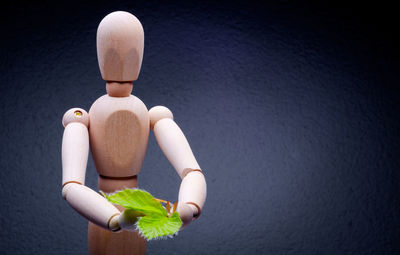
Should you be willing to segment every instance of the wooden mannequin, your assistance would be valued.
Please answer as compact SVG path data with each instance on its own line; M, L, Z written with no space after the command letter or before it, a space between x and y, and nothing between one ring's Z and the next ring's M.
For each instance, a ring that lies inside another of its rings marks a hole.
M126 188L138 188L138 175L141 170L148 142L149 128L153 130L161 149L182 179L179 193L177 210L185 226L200 215L206 196L206 182L201 170L182 131L173 120L173 116L170 110L162 106L153 107L149 112L140 99L132 95L133 81L137 80L141 67L144 43L144 35L142 26L138 19L130 13L118 11L107 15L100 23L97 33L97 50L99 64L102 76L106 83L107 94L96 100L88 113L81 108L72 108L65 113L62 122L65 128L62 145L62 194L71 207L89 220L88 238L90 254L145 254L146 242L135 230L136 216L126 213L122 207L111 204L101 194L84 186L89 147L89 142L96 168L99 174L98 181L99 190L109 193Z

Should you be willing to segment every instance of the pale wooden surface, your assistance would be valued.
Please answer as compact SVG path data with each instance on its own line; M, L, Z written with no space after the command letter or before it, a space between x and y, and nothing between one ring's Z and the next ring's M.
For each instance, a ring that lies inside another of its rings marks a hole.
M118 11L111 13L104 18L99 25L97 32L97 51L99 66L103 79L107 81L132 81L137 80L140 70L143 56L144 40L144 34L142 26L139 20L133 15L127 12Z
M89 146L89 136L87 127L83 124L79 122L74 122L68 124L65 128L62 141L62 183L63 185L68 182L73 181L83 184L85 183L85 176L88 158Z
M145 254L146 246L146 241L136 232L132 232L123 230L118 232L112 232L101 228L89 222L88 233L89 249L90 255L136 255ZM137 180L136 176L132 178L123 180L117 180L100 177L99 176L98 183L99 190L109 193L111 193L124 188L137 188ZM119 210L123 211L122 206L116 206Z
M114 178L116 179L99 176L98 179L98 187L99 191L102 191L106 193L113 193L113 192L127 188L136 188L138 185L138 180L137 176L130 177L124 178L125 177L120 178L118 177Z
M204 205L206 197L206 182L204 176L201 172L193 171L185 176L182 181L180 186L179 195L179 201L183 203L188 203L193 202L202 209ZM201 212L196 212L199 213Z
M173 120L173 115L171 111L167 108L163 106L154 106L149 110L150 124L150 128L153 130L156 122L164 118L168 118L172 120Z
M155 123L154 128L154 132L157 142L169 161L173 166L180 177L183 178L185 173L185 169L189 168L194 169L200 169L200 168L194 156L187 140L183 133L176 123L172 119L168 118L163 118Z
M146 241L136 232L123 231L115 233L101 228L90 222L89 221L88 232L88 239L89 253L92 255L140 255L145 254L146 248Z
M134 96L124 97L112 97L105 95L96 100L89 111L90 117L90 127L89 131L90 137L90 145L95 165L97 170L100 175L112 177L124 177L137 175L141 170L147 147L149 131L149 121L148 110L141 100Z
M87 127L89 127L89 115L84 109L78 108L71 108L73 109L69 109L64 115L62 121L63 126L66 127L69 123L74 122L78 122L83 124Z
M178 211L183 222L183 228L187 226L193 219L198 217L200 214L205 202L207 192L207 188L204 176L194 156L187 140L183 133L177 124L174 122L172 113L168 108L161 106L156 106L149 110L151 127L153 130L157 141L160 147L182 180L179 192L178 202Z
M90 221L100 226L108 231L109 227L109 221L114 215L119 214L119 210L106 199L98 193L87 187L83 185L74 183L69 183L64 186L63 190L63 194L69 205L73 208L80 214L86 218Z
M113 97L106 95L98 99L92 106L89 112L91 117L90 136L92 154L97 170L100 175L98 179L98 184L99 190L109 193L121 190L125 188L136 188L138 185L137 174L140 172L147 147L149 131L149 121L148 112L146 107L141 100L131 95L126 96L119 94L121 97ZM115 254L119 255L138 254L145 254L146 246L146 241L135 230L134 224L137 218L118 218L118 225L124 229L117 232L110 232L97 226L90 222L88 229L89 250L90 254ZM129 86L129 84L107 83L108 87L107 91L111 94L115 96L114 90L121 91L119 86ZM123 207L117 206L119 210L123 211ZM127 228L132 231L126 231Z
M98 193L83 185L85 182L85 177L89 148L89 136L87 127L89 118L87 112L78 108L74 108L66 112L63 118L63 124L66 125L64 132L62 143L62 182L63 186L62 191L63 196L71 207L89 220L102 227L108 229L110 218L114 215L119 214L119 210Z
M66 128L64 133L63 148L63 196L74 209L89 220L88 234L90 254L145 254L146 242L135 230L134 224L138 216L123 211L122 207L113 205L98 193L83 185L86 168L89 140L95 165L99 174L98 183L99 190L110 193L127 188L134 188L138 186L137 175L141 170L147 147L149 130L153 128L158 144L182 180L179 195L178 209L185 226L195 217L199 215L204 204L206 195L206 185L204 177L188 143L180 128L173 120L173 114L168 108L161 106L154 107L149 111L140 99L130 94L133 87L132 81L137 79L140 71L143 54L144 38L143 28L136 17L126 12L115 12L106 16L100 23L97 33L97 50L100 69L103 78L106 82L107 95L102 96L94 102L88 114L80 109L72 109L64 115L63 124Z
M130 96L131 92L132 92L133 86L132 82L107 82L106 85L106 90L108 95L112 97L126 97Z
M179 201L177 208L177 210L181 219L183 224L181 228L182 229L184 229L188 224L194 220L194 217L192 217L198 213L196 207L192 205L180 202Z

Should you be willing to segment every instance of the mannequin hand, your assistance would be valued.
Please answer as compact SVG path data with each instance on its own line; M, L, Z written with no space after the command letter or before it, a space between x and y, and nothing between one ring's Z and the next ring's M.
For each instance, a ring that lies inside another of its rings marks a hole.
M187 226L193 219L193 216L196 211L197 213L197 208L195 212L194 209L191 205L184 203L178 203L178 207L177 210L182 221L182 225L181 230Z
M133 231L137 231L136 224L140 217L145 215L135 210L130 209L126 209L120 215L118 220L119 226L120 226L122 230Z

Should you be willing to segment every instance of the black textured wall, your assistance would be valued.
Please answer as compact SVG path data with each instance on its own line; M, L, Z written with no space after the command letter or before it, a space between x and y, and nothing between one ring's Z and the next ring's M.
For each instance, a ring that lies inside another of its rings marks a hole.
M186 135L207 178L208 196L202 217L173 239L149 242L147 254L399 254L400 227L399 118L398 44L393 40L398 30L393 6L366 6L330 4L326 6L285 1L262 5L254 2L207 2L109 1L80 4L68 2L51 1L40 3L10 3L2 8L1 22L0 63L1 78L0 85L0 203L0 254L87 254L87 221L70 208L61 196L61 142L63 130L61 120L65 111L73 107L81 107L87 110L96 99L106 92L98 69L95 44L97 25L107 13L117 10L130 11L140 19L145 31L145 50L141 74L132 92L144 101L148 108L160 104L169 107ZM180 180L165 158L151 135L148 151L140 178L140 186L157 196L173 201L177 199ZM89 161L87 173L87 185L95 189L97 180L93 162Z

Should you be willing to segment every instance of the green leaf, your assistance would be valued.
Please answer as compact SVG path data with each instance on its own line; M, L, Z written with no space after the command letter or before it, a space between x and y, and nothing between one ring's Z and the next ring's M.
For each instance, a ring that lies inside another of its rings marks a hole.
M139 218L136 227L145 238L149 240L160 237L171 236L176 233L180 229L182 222L177 211L169 216L165 209L160 202L156 201L152 195L144 190L136 189L126 189L109 195L102 193L110 202L120 205L127 209L132 210L132 213L139 212L135 215L145 215Z
M127 209L132 209L143 213L148 216L153 215L161 215L167 217L167 213L160 203L154 199L154 197L149 193L143 190L137 189L126 189L119 192L110 195L104 194L107 199L111 202L122 206Z
M174 212L171 217L155 216L145 216L140 218L137 225L141 234L146 237L146 239L150 240L159 237L170 236L176 233L181 228L182 222L179 216L178 212Z

